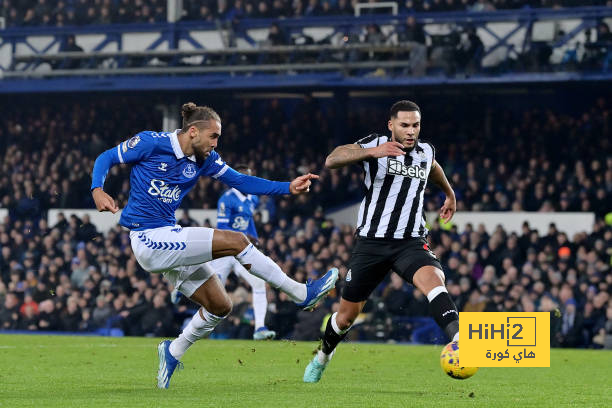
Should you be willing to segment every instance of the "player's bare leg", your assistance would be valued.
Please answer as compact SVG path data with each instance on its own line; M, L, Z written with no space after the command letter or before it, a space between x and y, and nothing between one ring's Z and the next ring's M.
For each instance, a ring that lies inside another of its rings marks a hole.
M168 340L161 342L158 348L158 353L160 362L158 372L158 388L168 388L171 376L178 365L180 364L179 359L183 356L187 349L193 345L197 340L208 337L214 329L231 311L232 307L232 303L229 297L217 276L213 275L190 296L191 300L202 306L182 332L172 343Z
M338 270L334 268L326 273L323 277L313 282L305 284L294 281L281 270L279 266L257 249L244 234L227 230L214 230L212 245L212 255L214 259L226 256L233 256L252 274L264 280L274 287L284 292L301 307L308 309L313 307L333 288L338 277Z
M416 287L428 297L430 313L437 323L452 341L458 340L459 334L458 312L456 307L449 295L444 283L444 274L439 268L432 266L423 266L416 271L413 277L413 282Z
M335 318L335 323L340 330L345 331L349 329L352 325L359 314L362 310L365 305L366 301L358 302L351 302L347 300L342 298L340 302L340 306Z
M327 323L321 346L316 355L306 368L303 379L304 382L317 382L321 379L322 374L333 355L338 344L345 338L347 333L367 301L356 302L352 302L342 298L340 304L339 310L330 317Z

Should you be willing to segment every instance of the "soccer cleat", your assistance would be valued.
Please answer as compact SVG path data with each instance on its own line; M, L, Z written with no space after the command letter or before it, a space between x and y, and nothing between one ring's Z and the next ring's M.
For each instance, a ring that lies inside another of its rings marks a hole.
M306 368L304 373L303 380L306 383L314 383L318 382L321 378L323 372L329 363L329 361L324 364L319 363L317 356L315 355L311 361Z
M158 348L158 353L159 363L157 379L158 383L157 386L161 389L165 389L169 388L170 379L174 372L177 367L180 369L182 368L182 363L171 355L169 348L171 342L170 340L166 340L159 343Z
M275 338L276 334L276 332L268 329L267 327L263 326L254 331L253 338L255 340L270 340Z
M338 278L339 270L334 267L329 270L324 276L314 281L308 280L306 284L307 288L307 296L305 301L297 304L297 305L305 310L312 310L328 292L333 289Z

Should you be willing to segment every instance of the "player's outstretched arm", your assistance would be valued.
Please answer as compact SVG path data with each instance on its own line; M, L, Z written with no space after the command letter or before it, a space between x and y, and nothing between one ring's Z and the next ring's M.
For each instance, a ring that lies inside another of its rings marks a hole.
M405 154L400 143L394 141L390 141L375 147L367 148L363 148L357 144L349 144L336 147L326 159L325 164L326 168L334 169L343 167L347 165L374 158L378 158L390 156L400 156Z
M445 194L446 198L440 212L440 216L448 223L451 219L456 211L456 200L454 192L440 165L434 160L429 176L429 179L435 183Z
M265 195L304 194L308 192L312 180L320 177L311 173L298 177L290 182L285 182L273 181L253 176L242 174L228 166L226 164L227 168L223 167L221 174L213 176L231 187L233 187L244 194Z

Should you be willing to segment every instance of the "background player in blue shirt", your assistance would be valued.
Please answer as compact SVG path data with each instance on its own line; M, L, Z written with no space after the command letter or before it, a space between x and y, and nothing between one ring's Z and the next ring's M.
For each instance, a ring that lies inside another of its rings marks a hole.
M231 188L224 193L218 201L217 210L217 229L230 230L245 233L252 243L257 243L258 237L253 216L259 201L257 196L249 194L245 195L235 188ZM252 275L233 257L225 257L211 261L209 265L218 275L224 286L231 271L248 282L252 290L252 300L255 322L255 330L253 336L255 340L273 339L276 333L265 326L265 318L268 304L266 290L266 285L263 280ZM239 164L234 168L242 174L252 175L247 164Z
M246 194L301 194L309 191L311 180L319 177L308 173L289 182L276 182L238 173L224 162L214 149L221 134L221 121L219 115L209 107L197 107L193 102L182 105L183 127L173 132L160 132L144 131L98 156L94 165L91 189L97 210L115 212L119 210L113 199L103 191L104 180L110 168L119 163L133 163L130 176L131 188L127 206L121 211L120 224L130 230L131 245L135 258L144 269L153 273L162 273L180 291L192 300L202 306L178 338L171 342L167 340L159 344L158 388L168 388L170 379L184 352L197 340L208 336L219 322L231 312L232 303L215 273L206 263L210 260L232 255L252 273L287 294L301 307L311 309L334 287L339 273L335 267L318 280L304 284L292 280L269 258L252 245L243 233L202 227L181 227L176 224L175 212L184 197L193 188L199 176L209 176L220 180Z

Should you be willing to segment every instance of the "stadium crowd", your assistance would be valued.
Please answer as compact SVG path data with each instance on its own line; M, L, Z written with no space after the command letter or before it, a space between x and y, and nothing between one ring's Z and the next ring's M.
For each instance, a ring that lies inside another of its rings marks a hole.
M464 231L442 230L435 222L430 236L433 249L443 262L449 289L461 310L539 310L552 312L555 345L578 347L609 347L612 336L612 274L610 270L611 227L602 221L612 201L612 159L609 155L609 133L609 102L601 97L578 116L527 108L519 119L504 109L487 108L479 113L468 103L432 109L425 102L423 137L438 146L438 156L456 191L459 210L594 211L599 217L592 234L570 237L552 227L545 237L525 226L522 235L510 234L502 230L486 231L479 225ZM97 154L140 130L158 128L151 115L152 105L122 102L126 109L117 110L117 100L103 98L88 104L63 103L2 108L11 113L0 126L1 141L0 195L10 215L0 223L0 325L3 329L87 331L117 329L128 335L176 335L191 306L187 300L175 307L169 301L170 289L159 275L143 272L132 256L127 233L118 228L101 235L87 217L79 219L69 213L55 225L49 226L44 216L48 208L91 207L89 173ZM355 232L351 226L337 226L323 214L332 207L362 198L361 176L357 167L332 172L320 169L326 153L334 146L371 133L374 119L384 126L387 117L383 108L356 102L346 114L308 96L293 106L291 114L279 100L257 101L245 99L231 109L220 101L224 130L218 151L231 165L247 159L258 176L282 180L310 170L322 175L308 196L262 199L260 209L270 214L270 222L262 223L260 215L255 216L262 248L298 281L313 277L335 264L344 275ZM427 299L393 276L378 289L367 310L369 317L350 335L365 339L410 341L418 338L418 326L406 316L427 316ZM315 339L324 316L336 307L337 293L313 313L301 312L286 296L270 291L269 326L284 338ZM252 315L248 292L242 283L231 279L227 285L235 305L231 316L214 333L220 337L251 337ZM187 208L214 208L224 186L209 179L202 179L183 205ZM105 187L124 207L129 189L128 168L114 167ZM434 189L428 193L427 210L437 211L443 197ZM186 216L178 222L185 226L206 223ZM555 142L557 149L536 149ZM439 115L447 121L434 121Z
M7 27L24 26L65 26L99 24L132 23L153 23L166 21L166 0L1 0L0 5L0 17L5 17ZM267 18L344 15L354 15L354 6L358 1L340 0L299 0L295 1L283 0L202 0L196 1L184 2L183 20L211 21L216 20L232 20L246 18ZM586 6L608 4L612 1L584 0L407 0L398 2L401 12L425 12L468 11L477 12L528 7L535 8L552 8Z
M4 330L34 330L108 333L113 327L128 335L172 336L177 334L183 320L190 316L191 303L184 299L176 306L170 303L170 289L159 274L149 274L140 269L131 252L127 232L117 228L104 235L99 233L86 217L79 219L72 214L50 227L43 219L36 225L5 219L0 226L0 269L2 276L0 283L0 327ZM571 239L552 224L547 235L539 234L525 225L522 234L509 234L500 227L487 232L482 225L463 231L441 229L436 222L430 236L433 250L442 261L447 278L447 286L460 311L551 311L552 346L575 347L612 347L612 274L610 270L612 227L598 220L592 234L579 234ZM344 277L355 233L351 225L337 226L318 211L312 216L296 216L288 222L284 220L258 225L261 246L288 274L300 281L317 276L332 265L339 267ZM417 337L416 332L423 329L410 318L428 315L428 301L393 273L376 291L365 310L365 318L351 335L362 340L429 341L441 339ZM312 312L301 311L283 294L270 290L267 323L282 338L301 340L316 339L324 317L337 306L339 290L327 299L325 305ZM233 312L213 334L219 338L251 338L253 329L253 315L248 288L245 283L230 278L227 287L234 304ZM198 225L196 220L180 220L185 225Z
M422 140L431 142L437 149L436 157L443 165L456 191L458 210L499 211L592 211L601 217L611 210L608 203L612 202L612 161L609 138L597 135L610 135L610 101L602 97L586 105L580 113L570 115L538 108L526 109L518 116L503 108L475 108L469 102L443 105L424 103ZM8 119L0 124L0 138L5 142L0 147L0 206L9 209L11 218L37 220L51 208L94 208L89 191L90 170L97 155L144 129L158 129L160 125L152 119L155 103L139 104L130 99L101 98L97 101L73 108L72 102L59 102L52 107L33 105L28 108L3 105ZM337 144L353 142L374 131L386 133L386 110L379 104L355 102L347 113L308 96L290 108L291 101L242 99L236 103L219 101L214 103L225 123L218 150L227 163L237 164L246 160L257 176L283 180L310 171L321 175L310 196L262 201L274 219L288 219L320 206L326 210L345 203L359 201L362 196L362 176L357 166L332 172L323 168L326 154ZM204 177L184 202L184 208L214 208L225 186ZM126 204L129 190L129 166L112 168L105 187L122 207ZM428 190L427 211L435 211L442 205L443 197L438 191ZM130 108L117 110L116 103ZM539 149L554 144L557 149Z

